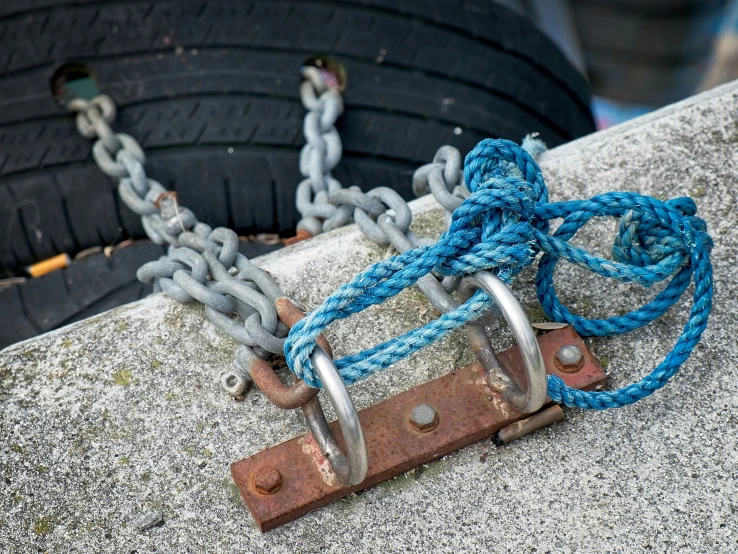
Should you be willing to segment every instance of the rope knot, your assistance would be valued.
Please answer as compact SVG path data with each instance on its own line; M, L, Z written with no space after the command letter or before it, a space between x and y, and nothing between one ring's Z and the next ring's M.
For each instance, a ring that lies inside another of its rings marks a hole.
M678 234L663 218L654 217L654 215L637 209L626 212L620 219L618 233L613 243L612 252L614 259L619 262L642 268L655 265L671 256L679 262L675 265L683 266L689 263L690 255L695 243L695 236L699 234L699 241L709 249L712 249L712 240L707 233L706 223L701 218L696 217L697 207L692 198L682 197L666 201L665 204L673 209L680 216L682 229Z
M464 177L471 194L453 213L450 228L438 242L455 243L456 247L435 266L436 272L446 275L460 275L473 273L482 269L494 269L497 274L508 281L524 267L531 264L536 253L534 230L547 232L548 222L536 216L536 205L547 200L548 193L539 168L531 155L512 141L487 139L478 144L465 158Z
M548 393L552 400L587 409L604 409L627 405L647 396L666 384L694 349L706 327L713 295L710 253L713 244L704 221L696 216L696 205L689 197L665 201L632 192L609 192L584 200L550 202L540 169L529 152L509 141L487 139L478 144L465 158L464 179L471 193L453 212L451 224L435 245L418 247L376 263L334 292L321 307L293 326L285 343L285 356L290 369L310 386L320 386L309 358L319 335L329 324L394 296L432 271L444 275L466 275L486 268L508 282L541 251L537 277L537 296L548 318L567 323L583 336L604 336L634 331L663 315L694 282L694 301L689 318L673 350L647 377L616 391L595 392L574 390L557 377L550 375ZM607 278L649 286L667 280L667 284L650 302L631 312L602 319L589 319L572 313L557 297L553 281L555 266L562 259ZM344 382L353 383L402 359L467 322L476 319L490 306L491 298L479 293L466 303L422 327L364 351L335 361ZM569 242L578 231L595 217L619 218L619 232L613 246L613 259L602 259ZM562 220L556 230L549 235L549 219Z

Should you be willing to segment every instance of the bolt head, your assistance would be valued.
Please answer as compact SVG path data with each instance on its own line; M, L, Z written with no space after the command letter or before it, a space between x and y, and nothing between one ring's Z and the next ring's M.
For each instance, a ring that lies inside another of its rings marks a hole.
M261 494L268 495L276 493L282 486L282 476L278 469L272 466L261 466L253 475L253 485L255 490Z
M575 345L568 344L561 347L558 351L555 358L555 364L558 369L566 373L573 373L578 371L584 366L584 356L580 348Z
M426 404L421 404L413 408L410 418L410 424L417 432L430 432L438 426L439 420L439 416L435 409Z

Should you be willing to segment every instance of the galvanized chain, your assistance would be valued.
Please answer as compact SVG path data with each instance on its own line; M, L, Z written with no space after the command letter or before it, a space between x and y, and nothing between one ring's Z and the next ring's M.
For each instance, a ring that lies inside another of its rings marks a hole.
M331 171L341 159L342 151L341 141L334 124L343 111L343 103L335 76L328 70L309 66L302 69L304 79L300 89L301 100L307 111L304 121L304 132L306 143L300 154L299 169L305 179L299 183L296 192L296 206L302 217L297 226L297 235L293 242L314 236L354 222L373 240L380 244L388 244L387 240L375 220L390 207L398 213L398 223L405 233L408 229L411 216L406 203L394 190L382 187L375 189L369 193L363 193L358 186L343 188L340 182L331 176Z
M482 287L497 300L483 316L466 324L467 337L470 345L489 376L491 382L515 409L525 412L536 411L545 397L545 374L540 356L532 355L525 363L527 376L523 377L503 365L498 358L484 327L497 321L501 314L500 306L505 306L505 318L522 311L507 287L499 280L479 274L477 281L470 283L459 276L439 278L431 272L419 278L414 285L440 313L455 311L462 303L451 295L457 291L462 302L477 288ZM365 235L379 245L392 245L399 253L436 243L433 239L416 237L410 229L412 214L410 207L395 191L384 187L379 187L364 194L352 192L350 196L344 192L330 193L334 202L339 200L338 195L345 194L339 199L345 205L355 202L353 218ZM451 224L452 213L471 195L465 184L462 169L462 157L458 149L447 145L438 150L431 163L421 167L413 174L413 190L419 196L431 192L445 210L447 227ZM524 316L514 329L526 328L530 333L520 333L516 337L521 345L533 334ZM527 136L523 146L536 152L546 146ZM512 168L501 167L499 171L510 171ZM534 353L539 352L537 347L529 350ZM371 211L364 208L371 202ZM378 206L374 210L377 201L381 206L381 213Z
M331 203L328 196L331 192L344 190L341 183L331 176L331 172L340 161L342 154L342 143L335 126L336 121L343 111L343 100L339 92L329 71L311 66L307 66L302 69L303 79L300 89L300 98L307 111L303 127L306 143L300 152L299 165L300 172L304 178L297 186L296 195L297 208L302 217L297 226L298 236L302 232L303 237L314 236L351 222L351 208Z
M328 85L333 79L331 72L308 66L302 71L305 79L301 87L301 99L308 112L305 117L304 131L307 142L300 155L300 171L306 178L297 186L296 203L302 218L297 227L299 240L355 222L365 235L379 245L391 245L400 252L433 243L433 239L418 239L410 229L413 214L408 204L395 190L385 187L379 187L365 193L355 186L345 189L329 173L340 159L340 140L333 124L343 108L339 93ZM431 192L446 212L446 224L450 224L452 212L470 195L463 178L463 161L459 150L451 146L442 146L437 152L432 162L419 168L413 176L413 189L417 197ZM448 312L459 306L459 302L450 295L459 288L460 277L446 277L440 280L431 274L419 280L416 286L440 312ZM482 326L496 319L500 313L491 309L489 314L471 325L471 341L475 348L485 350L477 353L499 366Z
M129 135L113 132L110 126L116 115L115 104L109 96L101 95L89 101L77 99L70 102L69 109L77 113L77 128L84 137L97 139L92 148L94 160L103 172L119 180L118 191L123 202L135 213L141 216L144 229L151 240L158 244L170 244L167 255L143 265L136 274L140 281L153 284L155 292L161 291L179 302L201 301L204 305L208 319L217 327L240 343L231 369L221 376L222 385L235 397L243 396L251 381L245 359L255 356L267 357L271 354L282 354L288 329L277 317L275 302L284 295L276 282L264 271L254 265L238 251L238 235L233 231L223 227L213 229L209 225L199 222L192 211L178 204L176 193L165 189L160 183L147 177L144 167L145 155L139 143Z
M412 218L412 212L408 204L395 190L385 187L379 187L364 193L356 187L331 191L327 197L332 205L352 209L351 218L365 235L378 245L391 245L401 253L419 246L432 244L434 240L427 238L418 238L410 229ZM462 156L458 149L447 145L438 150L431 163L422 166L416 170L413 176L413 190L418 197L431 192L446 212L447 226L450 221L451 214L470 194L464 183L462 167ZM458 306L458 302L450 297L460 282L459 278L449 277L440 282L431 275L419 280L417 286L427 296L432 305L441 311L448 311Z
M177 195L146 175L144 153L138 142L128 135L113 132L110 126L116 115L115 104L108 96L99 96L89 101L77 99L68 104L71 111L77 112L77 128L84 137L97 139L93 146L93 157L102 172L119 179L118 191L126 206L141 216L145 232L156 244L169 244L168 254L139 268L136 277L180 302L199 301L205 305L206 315L215 326L239 342L231 369L221 375L222 385L236 398L244 396L252 380L257 380L261 389L274 404L285 409L301 408L311 431L325 453L331 455L331 465L341 480L352 485L363 480L368 464L363 435L353 408L342 415L337 406L352 406L349 395L325 351L331 351L326 341L316 355L325 357L322 379L333 378L334 386L328 390L350 447L345 455L333 438L316 395L317 391L298 379L290 388L285 387L265 360L273 354L283 354L288 328L303 316L298 306L286 299L277 282L238 252L238 237L234 231L222 227L214 229L198 221L193 212L178 204ZM304 67L300 95L307 112L304 125L306 143L300 154L300 170L305 179L296 187L297 207L303 217L298 225L298 240L354 222L371 240L381 245L392 244L400 253L434 241L417 238L410 229L413 212L397 191L381 186L364 194L357 186L346 189L330 175L342 155L341 141L334 125L344 106L333 75L325 69ZM438 151L432 163L419 168L412 179L416 195L432 192L447 213L447 220L469 194L463 182L461 155L457 149L446 145ZM439 279L430 273L417 281L417 287L441 313L454 310L461 304L450 295L459 287L459 278ZM488 315L467 326L470 342L488 371L504 374L482 326L499 315L491 309Z
M333 387L328 391L349 449L345 455L333 437L314 389L297 379L290 388L284 386L265 359L272 354L282 354L289 327L303 316L298 306L286 299L275 281L238 252L238 237L231 229L211 227L198 221L192 212L178 205L176 194L147 178L143 165L145 157L140 145L131 136L114 133L109 125L115 118L115 106L110 98L101 96L89 101L75 100L69 108L78 113L78 127L83 136L97 139L93 147L93 157L102 171L119 179L119 191L126 205L141 216L146 233L155 243L169 243L168 254L139 268L136 277L181 302L199 301L204 304L208 319L218 328L239 342L230 371L221 375L222 385L235 397L243 397L252 380L257 380L265 395L276 405L288 409L300 407L310 429L339 479L348 484L363 482L368 466L368 457L362 431L350 397L328 354L330 348L326 341L315 355L322 363L324 382L332 378ZM305 80L301 90L303 101L310 111L305 120L306 145L300 156L300 169L307 178L297 188L304 218L302 223L317 235L320 230L339 226L349 222L353 205L338 208L327 202L329 191L340 191L343 187L329 175L342 156L340 140L333 124L344 107L338 90L327 87L317 67L304 69ZM377 212L378 205L368 197L356 201Z
M462 204L465 199L469 197L470 193L464 181L463 172L463 162L461 154L457 148L446 145L439 148L434 157L432 163L422 166L413 174L412 185L414 194L419 197L431 193L441 206L445 209L447 226L450 222L452 212Z

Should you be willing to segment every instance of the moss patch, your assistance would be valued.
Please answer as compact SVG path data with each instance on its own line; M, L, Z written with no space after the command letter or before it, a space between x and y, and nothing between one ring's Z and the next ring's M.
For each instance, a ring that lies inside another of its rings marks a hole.
M229 496L230 501L239 506L243 506L243 500L240 492L237 486L233 480L229 478L224 478L223 485L227 488Z
M39 518L34 522L33 530L36 535L44 535L49 533L53 531L56 525L59 521L58 518L51 515L47 515Z
M524 311L531 323L536 323L550 321L543 308L540 304L535 304Z
M113 373L112 377L116 385L123 386L129 386L132 382L132 370L128 369L124 369Z

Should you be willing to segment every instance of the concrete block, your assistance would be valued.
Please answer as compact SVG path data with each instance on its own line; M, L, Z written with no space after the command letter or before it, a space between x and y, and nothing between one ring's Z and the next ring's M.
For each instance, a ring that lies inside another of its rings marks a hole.
M279 411L254 390L239 404L222 391L218 376L231 362L235 345L208 322L200 305L181 305L160 294L11 347L0 352L0 550L6 552L467 552L563 553L580 552L738 552L738 453L737 281L738 234L736 208L738 164L737 84L730 84L620 126L586 137L544 154L541 163L553 200L583 198L611 190L633 190L665 198L692 195L716 242L713 254L716 294L710 324L700 347L668 387L634 406L606 412L566 411L566 420L502 448L485 441L266 534L259 533L230 478L229 463L305 431L300 413ZM258 259L258 264L271 272L289 294L312 308L359 271L388 254L350 226ZM688 299L650 327L627 335L587 341L610 375L611 388L630 383L654 368L671 347L688 315ZM411 291L331 327L328 336L338 356L358 351L421 324L435 315L419 292ZM473 360L460 333L351 388L360 409ZM611 282L563 266L557 272L557 285L564 301L577 313L602 317L628 310L652 297L656 291ZM418 235L439 235L443 224L441 211L430 197L412 203ZM617 225L609 220L590 224L578 241L597 252L607 253ZM533 321L542 321L530 269L519 276L513 289ZM513 339L502 326L493 335L496 348L507 348ZM150 514L157 514L157 524L140 530Z

